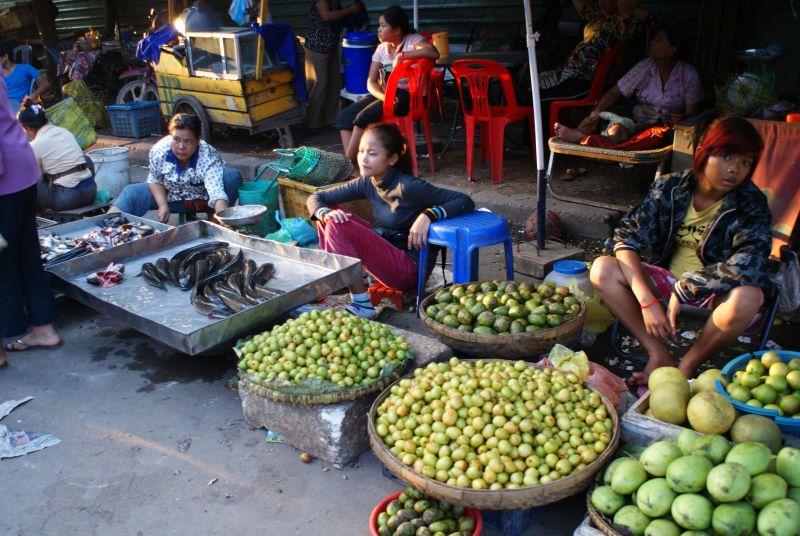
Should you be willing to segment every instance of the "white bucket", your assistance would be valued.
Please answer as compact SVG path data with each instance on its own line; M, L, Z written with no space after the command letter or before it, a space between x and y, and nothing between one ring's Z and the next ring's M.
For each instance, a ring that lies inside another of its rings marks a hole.
M94 164L95 170L95 180L97 184L98 191L105 190L111 198L117 197L125 186L130 185L130 173L129 150L127 147L111 147L113 148L98 149L89 151L85 154L91 159Z

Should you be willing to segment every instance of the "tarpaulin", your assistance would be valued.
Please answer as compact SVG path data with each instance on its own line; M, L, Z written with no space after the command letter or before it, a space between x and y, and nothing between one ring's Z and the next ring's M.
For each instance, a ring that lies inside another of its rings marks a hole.
M271 23L260 25L257 23L252 23L251 28L262 36L267 47L275 52L278 56L280 60L288 64L294 75L294 81L293 86L296 94L303 102L307 102L307 97L303 65L298 65L295 36L291 28L288 24L276 23Z
M178 33L174 26L168 24L153 32L138 42L136 52L136 56L139 60L158 64L160 59L160 53L161 47L177 39Z

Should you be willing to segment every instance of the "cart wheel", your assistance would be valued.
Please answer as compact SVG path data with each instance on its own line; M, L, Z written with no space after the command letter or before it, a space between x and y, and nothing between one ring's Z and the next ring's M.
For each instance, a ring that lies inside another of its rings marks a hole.
M141 80L135 80L124 84L116 96L116 105L127 104L137 102L143 102L158 101L159 99L156 86Z
M183 113L197 116L201 123L201 138L207 141L211 141L211 124L208 116L203 107L197 99L191 96L183 95L176 99L173 108L173 114Z

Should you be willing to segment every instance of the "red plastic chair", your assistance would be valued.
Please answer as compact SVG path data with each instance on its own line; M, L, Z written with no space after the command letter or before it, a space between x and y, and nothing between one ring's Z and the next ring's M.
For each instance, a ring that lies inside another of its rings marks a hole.
M618 43L609 49L602 59L596 70L589 93L585 98L581 99L554 101L550 103L550 137L555 136L555 131L554 124L559 121L559 114L562 109L573 107L586 107L595 106L602 97L606 89L606 77L610 74L609 83L616 83L621 71L622 63L622 45Z
M445 69L442 67L435 67L430 76L430 93L432 100L432 105L435 104L439 112L440 118L444 122L443 108L444 82L444 75ZM424 37L433 45L433 34L441 32L441 30L435 30L437 31L424 32L420 34Z
M518 106L510 74L504 66L497 62L489 60L459 60L452 63L451 70L455 78L466 127L467 145L467 179L472 181L474 142L476 124L481 127L481 157L484 162L488 156L491 163L491 175L494 183L502 183L504 140L505 129L508 123L527 119L533 133L533 109L528 106ZM499 80L504 94L506 105L493 105L489 103L489 86L492 79ZM465 81L469 91L472 105L469 109L464 103L463 86ZM531 135L532 148L535 153L535 141Z
M421 121L425 132L431 172L435 172L435 156L433 151L429 112L430 100L428 96L430 81L430 75L434 65L432 61L425 59L402 61L396 65L389 76L386 86L382 123L395 123L406 138L411 156L414 176L418 176L418 169L414 127L414 121ZM393 105L387 105L387 103L394 103L398 84L401 79L407 79L410 96L410 104L408 114L401 116L395 114Z

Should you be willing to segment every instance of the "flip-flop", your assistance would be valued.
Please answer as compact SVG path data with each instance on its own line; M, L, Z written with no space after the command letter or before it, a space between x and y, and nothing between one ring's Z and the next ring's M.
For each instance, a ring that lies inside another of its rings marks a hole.
M9 352L22 352L32 350L55 350L63 347L64 341L62 340L58 343L54 345L30 345L26 343L21 339L17 339L11 343L4 345L4 351ZM13 344L14 345L22 345L24 348L14 348Z

